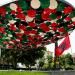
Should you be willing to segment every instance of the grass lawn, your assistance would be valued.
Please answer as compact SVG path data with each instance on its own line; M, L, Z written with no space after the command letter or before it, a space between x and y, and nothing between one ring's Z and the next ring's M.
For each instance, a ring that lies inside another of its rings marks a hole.
M39 72L34 72L30 71L32 72L20 71L0 71L0 75L49 75L47 73Z

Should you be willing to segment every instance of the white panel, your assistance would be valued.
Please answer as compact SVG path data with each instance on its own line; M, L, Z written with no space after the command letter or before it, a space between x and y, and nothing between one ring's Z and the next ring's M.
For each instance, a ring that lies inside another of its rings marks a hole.
M16 0L0 0L0 6L2 6L11 2L18 1Z

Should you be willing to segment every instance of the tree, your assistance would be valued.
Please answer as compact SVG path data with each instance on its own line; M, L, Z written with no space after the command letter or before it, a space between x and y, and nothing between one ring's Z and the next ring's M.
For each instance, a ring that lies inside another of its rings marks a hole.
M39 62L39 68L42 69L44 65L45 64L43 59L42 58Z
M65 68L65 55L63 55L59 57L60 67L61 68L63 68L61 69Z
M68 69L73 69L72 65L73 66L74 65L72 55L71 57L71 53L70 55L69 53L65 55L65 68Z
M2 49L2 50L1 54L2 52L1 59L3 59L3 64L11 64L15 67L13 68L16 68L18 59L17 60L18 56L20 56L21 53L22 52L14 49Z
M52 69L53 68L53 64L54 62L53 61L54 59L52 55L48 55L47 57L48 63L48 69Z
M73 59L71 55L71 53L70 55L69 53L65 55L66 61L67 64L72 65L73 65Z
M60 67L64 69L71 69L74 64L73 63L73 59L71 55L72 54L67 53L69 54L63 55L59 57Z
M24 50L18 49L6 49L4 50L3 48L2 53L2 58L3 58L5 62L10 63L14 65L15 68L18 62L25 64L26 66L33 65L34 65L36 60L43 57L44 54L46 49L45 47L39 47L37 48L27 50L23 49Z

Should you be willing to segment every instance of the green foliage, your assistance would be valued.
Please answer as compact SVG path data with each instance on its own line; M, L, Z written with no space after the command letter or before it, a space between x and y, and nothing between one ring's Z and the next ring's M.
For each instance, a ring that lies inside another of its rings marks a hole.
M43 69L45 70L48 69L49 65L50 64L46 63L43 65Z
M47 58L49 63L51 63L53 60L53 56L52 55L48 55Z
M67 53L69 54L63 55L60 57L60 67L63 68L71 68L71 66L75 65L73 63L73 59L71 55L72 54Z
M52 55L48 55L47 57L48 63L48 69L50 69L54 68L54 59Z
M4 62L13 64L15 67L17 63L20 62L28 66L29 65L34 65L36 60L43 57L44 54L46 49L45 47L37 47L39 48L34 49L36 48L27 50L23 49L8 49L6 50L2 49L2 58L0 59L4 59Z
M56 68L60 68L68 70L72 69L70 70L72 70L74 65L72 56L70 55L72 54L65 54L67 55L63 55L61 56L56 58ZM54 57L52 55L48 55L46 59L48 61L45 63L44 64L42 68L44 69L48 69L48 70L52 69L56 69L55 68L54 64L55 66L54 62L55 64ZM41 61L42 64L45 60L45 59L43 60L41 58L42 63Z
M44 65L44 61L39 61L39 67L41 67L41 69Z
M73 59L71 55L72 54L67 54L66 56L65 54L65 59L67 64L72 65L73 65Z
M28 64L32 65L35 64L35 60L36 60L43 57L45 48L40 48L40 47L36 49L26 50L28 51L22 51L22 53L19 58L18 61L19 62L25 63L26 65L30 65Z

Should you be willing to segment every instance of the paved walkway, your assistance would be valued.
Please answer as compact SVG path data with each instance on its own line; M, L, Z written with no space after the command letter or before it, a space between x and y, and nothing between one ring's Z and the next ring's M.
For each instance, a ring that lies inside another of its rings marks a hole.
M51 75L75 75L75 70L70 70L68 71L39 71L41 72L45 72ZM34 72L36 72L35 70ZM32 72L33 72L33 71L32 70Z
M75 75L75 71L51 71L50 74L53 75Z

